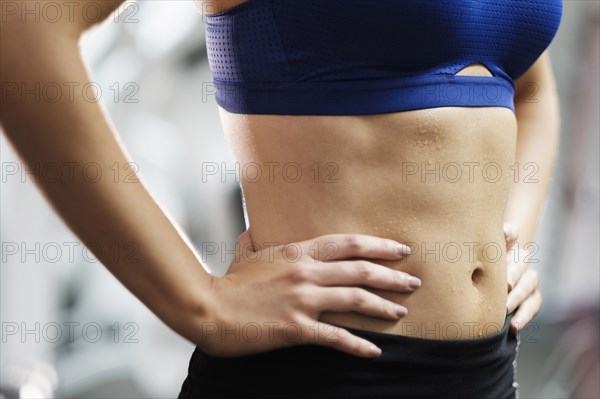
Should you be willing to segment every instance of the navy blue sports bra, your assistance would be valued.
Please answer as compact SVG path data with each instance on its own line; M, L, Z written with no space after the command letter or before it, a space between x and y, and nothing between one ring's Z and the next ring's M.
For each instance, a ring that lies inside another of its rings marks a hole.
M384 113L447 106L489 106L506 107L514 111L514 81L529 69L553 40L560 23L562 14L562 0L249 0L220 13L206 16L206 40L209 63L213 78L217 103L229 112L251 114L323 115L351 115ZM494 76L454 75L461 69L475 63L483 64Z

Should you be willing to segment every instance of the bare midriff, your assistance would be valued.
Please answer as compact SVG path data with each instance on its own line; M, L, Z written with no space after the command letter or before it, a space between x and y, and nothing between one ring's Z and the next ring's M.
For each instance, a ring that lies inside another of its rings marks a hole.
M247 215L254 244L260 250L269 245L297 242L332 233L362 233L391 239L411 245L412 254L399 261L372 260L377 263L421 278L422 286L411 294L372 289L368 290L407 307L408 314L397 321L389 321L352 313L323 313L320 320L337 325L393 334L432 339L466 339L495 334L505 321L507 288L503 217L512 179L512 168L515 158L517 124L514 113L510 109L498 107L442 107L385 114L349 116L234 115L220 108L221 119L226 136L240 169ZM490 75L482 65L471 65L458 73L465 75Z

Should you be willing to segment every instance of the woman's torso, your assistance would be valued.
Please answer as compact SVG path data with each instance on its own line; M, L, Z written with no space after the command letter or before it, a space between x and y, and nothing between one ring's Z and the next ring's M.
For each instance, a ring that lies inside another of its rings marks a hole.
M414 275L422 279L422 286L413 293L405 294L373 290L383 297L406 306L409 314L396 322L372 318L353 313L323 313L321 320L335 324L376 331L434 339L462 339L492 334L498 331L505 319L507 289L503 216L512 180L517 128L515 114L506 107L465 107L450 106L366 115L341 115L331 116L238 114L219 108L223 127L234 156L239 163L247 215L254 243L259 248L304 240L331 233L363 233L392 239L412 245L413 253L401 261L377 261L382 264ZM457 74L471 76L492 76L484 65L474 62ZM244 1L217 2L221 7L211 11L220 12Z
M368 116L314 116L240 115L220 110L224 131L239 166L248 218L253 239L257 248L305 240L329 233L359 233L394 239L411 245L414 252L403 261L376 261L392 268L405 271L420 278L423 285L411 295L372 290L408 308L408 315L396 323L354 314L323 314L321 320L341 325L403 335L413 335L436 339L447 339L493 334L504 322L507 291L503 216L511 181L510 168L514 161L516 140L516 119L508 108L438 108Z

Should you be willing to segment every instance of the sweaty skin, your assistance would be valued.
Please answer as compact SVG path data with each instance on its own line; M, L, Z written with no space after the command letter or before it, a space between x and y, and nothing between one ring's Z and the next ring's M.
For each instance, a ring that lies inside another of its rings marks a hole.
M364 233L392 239L412 245L413 254L403 261L382 261L378 263L415 275L422 280L422 287L409 294L378 291L379 295L408 307L408 315L397 321L379 320L354 313L323 313L320 319L333 324L375 331L433 339L465 339L494 334L503 325L506 313L507 283L503 218L512 180L511 167L515 160L517 124L512 110L498 107L444 107L376 115L329 116L240 115L219 110L226 137L240 168L247 215L253 241L259 249L273 242L281 244L303 240L329 233ZM461 75L492 76L483 65L473 64L460 71Z
M528 269L506 300L506 260L502 221L511 223L520 231L515 254L538 248L535 237L547 195L558 150L560 123L559 99L547 49L534 65L515 82L515 115L507 108L447 107L379 115L357 116L315 116L237 115L219 109L225 133L241 166L248 220L256 246L260 248L266 242L290 242L299 238L330 231L363 232L413 243L416 252L404 263L378 262L420 276L424 285L414 293L401 295L382 291L377 294L408 306L409 314L395 324L353 314L321 314L322 320L341 325L435 339L467 338L492 334L502 325L506 312L516 310L510 329L520 330L535 316L542 302L535 269ZM222 12L247 0L196 0L201 13ZM457 73L465 75L492 76L483 65L474 64ZM509 262L513 276L516 264L525 262L521 254L518 261ZM257 164L261 177L253 175Z
M503 308L495 298L495 286L507 278L498 270L505 263L481 249L495 243L486 236L498 238L495 227L499 210L507 205L501 186L508 182L500 161L514 144L514 116L506 109L440 109L357 117L305 117L228 115L221 111L228 138L240 162L252 167L241 171L256 246L294 241L296 237L311 237L300 245L306 250L308 241L329 239L338 246L335 265L322 254L307 254L292 268L278 250L273 261L235 259L224 279L210 276L191 244L160 207L142 181L103 179L92 184L84 176L70 173L70 165L93 162L107 169L132 162L100 105L78 96L51 101L24 101L17 91L4 97L0 109L0 126L26 165L65 165L59 181L36 176L35 182L65 222L120 282L173 330L214 355L237 356L282 346L287 322L299 323L307 331L302 342L317 343L360 356L379 356L378 351L367 341L339 328L333 341L313 333L317 317L342 325L435 338L451 338L460 317L469 321L459 324L460 338L492 332L485 325L473 330L473 318L490 318L491 312L475 312L472 297L487 299L492 310ZM504 220L515 225L524 244L532 241L547 193L558 144L560 122L557 92L549 58L546 53L516 82L515 105L518 124L516 160L536 166L536 185L521 178L512 184ZM78 14L51 21L20 18L17 6L0 26L2 56L0 66L2 84L25 87L52 82L73 82L84 86L91 81L79 52L82 35L110 16L124 0L107 0L99 3L99 18L92 20ZM389 301L354 287L360 285L406 293L406 278L378 265L365 265L365 259L402 259L397 251L390 252L393 241L366 235L341 234L316 237L318 231L370 232L380 236L412 240L416 249L407 262L381 263L395 269L413 270L424 279L423 288L413 295L391 297L388 290L381 294L413 307L403 323L376 323L372 316L395 321L396 314ZM536 275L511 266L509 310L518 306L515 317L522 325L532 319L541 304ZM243 323L263 320L276 321L280 339L225 344L218 334L204 335L202 325L217 322L225 332ZM144 269L132 268L126 259L110 257L111 249L134 242L139 246L136 262ZM484 166L471 156L494 160L486 181L477 178L480 168L471 176L469 166ZM273 165L273 179L251 176L255 164L265 172ZM419 175L426 163L443 174L441 183L435 174ZM323 310L342 312L354 310L370 317L323 314ZM416 318L438 324L421 330ZM249 244L249 231L239 237L238 243ZM320 323L316 331L327 332L328 324ZM230 6L241 1L210 1ZM468 166L457 178L455 167ZM68 10L67 0L57 2ZM481 73L472 68L463 73ZM498 180L493 170L501 168ZM472 288L464 274L470 274ZM247 160L263 161L264 166Z

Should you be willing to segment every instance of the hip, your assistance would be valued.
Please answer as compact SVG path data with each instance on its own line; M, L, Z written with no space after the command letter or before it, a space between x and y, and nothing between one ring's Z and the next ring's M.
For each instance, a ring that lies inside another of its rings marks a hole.
M196 348L190 361L188 375L183 384L179 399L200 397L205 398L302 398L388 399L411 399L464 398L509 399L518 398L518 384L516 380L516 365L520 339L518 334L508 328L512 314L506 316L505 323L494 333L481 338L453 340L426 339L348 328L352 333L370 340L382 349L382 355L376 358L360 358L319 345L300 345L234 358L221 358L208 355Z

